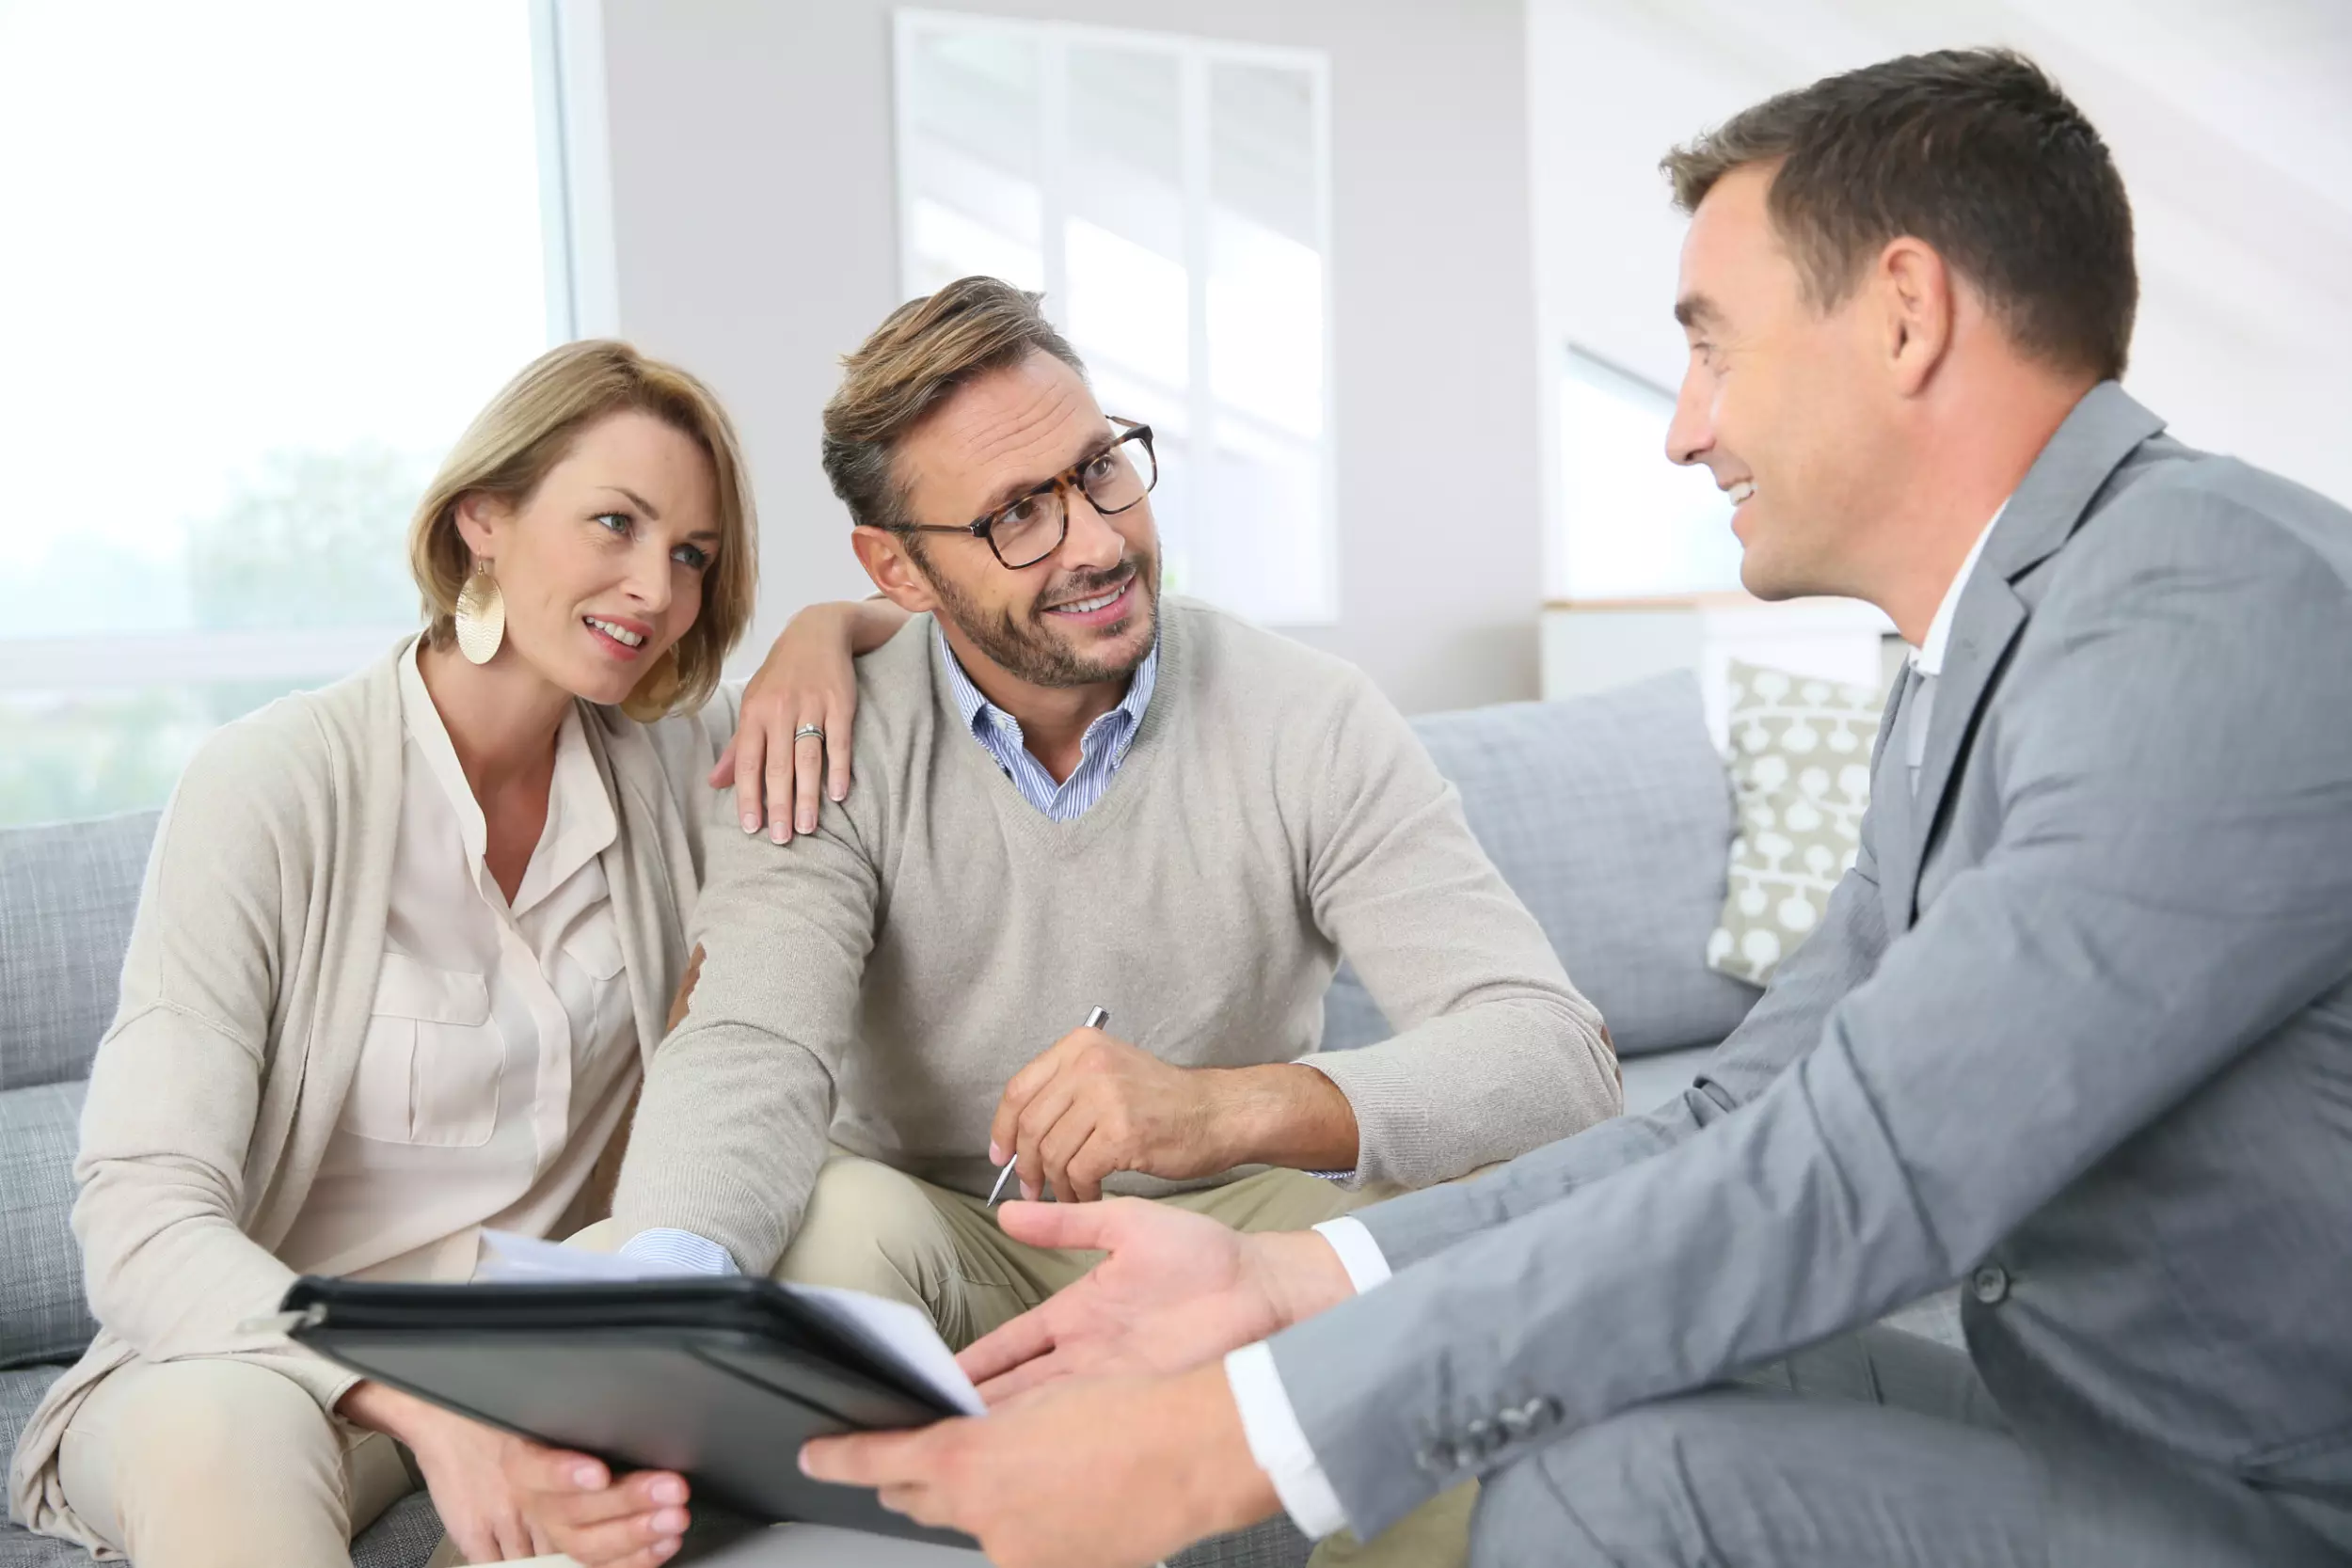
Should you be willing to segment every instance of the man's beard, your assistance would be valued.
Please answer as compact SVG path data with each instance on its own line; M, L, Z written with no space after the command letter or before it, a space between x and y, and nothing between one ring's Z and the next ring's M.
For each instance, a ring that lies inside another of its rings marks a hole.
M1154 642L1149 640L1132 654L1115 660L1093 659L1073 651L1043 608L1034 608L1025 620L1011 610L983 611L940 574L927 572L946 617L1001 670L1031 685L1047 688L1072 688L1128 678L1148 655ZM1134 553L1113 569L1075 576L1056 586L1057 602L1093 597L1124 585L1131 576L1136 586L1128 616L1109 630L1112 636L1124 631L1140 615L1148 622L1156 614L1159 562L1155 551Z

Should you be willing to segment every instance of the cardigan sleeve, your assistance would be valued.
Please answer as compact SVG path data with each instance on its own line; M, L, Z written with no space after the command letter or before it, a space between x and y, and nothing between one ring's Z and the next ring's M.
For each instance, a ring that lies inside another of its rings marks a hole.
M83 1113L73 1226L83 1249L88 1300L99 1322L148 1360L255 1353L305 1386L329 1409L357 1378L273 1335L240 1333L245 1320L273 1312L294 1274L243 1230L245 1166L260 1103L267 1047L291 950L308 916L308 869L323 786L288 765L289 725L314 725L299 709L271 713L217 731L191 761L159 825L125 961L119 1012L99 1046Z
M732 814L720 808L731 800L731 792L717 791L708 783L708 774L733 737L739 717L743 681L723 682L701 708L675 714L644 726L691 854L694 879L698 886L707 876L707 833L713 825ZM681 899L681 920L686 922L693 901L691 896ZM608 711L616 724L629 724L613 709Z

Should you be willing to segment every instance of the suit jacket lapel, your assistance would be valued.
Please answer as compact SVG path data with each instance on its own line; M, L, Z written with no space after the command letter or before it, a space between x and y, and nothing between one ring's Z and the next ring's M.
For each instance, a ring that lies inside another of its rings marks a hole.
M1903 841L1889 853L1884 893L1891 931L1908 928L1915 917L1918 880L1951 785L1960 769L1979 715L2030 611L2013 585L2067 542L2115 469L2135 449L2162 429L2162 421L2111 382L2103 382L2087 393L2051 438L2010 499L1956 609L1945 666L1937 683L1916 796L1906 801ZM1894 737L1898 765L1888 770L1887 787L1907 794L1899 736Z
M1964 593L1935 690L1916 794L1910 799L1906 825L1910 832L1899 861L1901 881L1892 887L1892 929L1906 929L1915 918L1917 885L1942 806L1962 754L1963 740L1974 733L1975 716L1989 693L1994 673L2028 617L2026 607L2005 580L1985 580L1981 570ZM1902 767L1894 768L1894 787L1910 794Z

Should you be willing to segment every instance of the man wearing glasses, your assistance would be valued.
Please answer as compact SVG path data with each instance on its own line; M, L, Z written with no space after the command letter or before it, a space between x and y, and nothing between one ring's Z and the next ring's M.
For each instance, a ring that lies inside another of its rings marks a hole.
M1107 1192L1152 1196L1248 1230L1315 1225L1386 1192L1447 1180L1613 1116L1620 1095L1602 1023L1467 830L1456 798L1395 711L1354 668L1192 602L1161 599L1152 432L1100 410L1074 355L1022 291L971 277L897 310L854 356L825 415L824 467L854 520L853 548L881 593L913 618L859 666L855 789L788 847L733 833L716 849L693 937L705 954L688 1014L656 1054L615 1199L615 1227L632 1249L879 1293L925 1308L951 1344L965 1344L1080 1276L1094 1256L1028 1247L1001 1233L988 1205L1007 1162L1022 1194L1087 1202ZM1343 951L1399 1031L1384 1044L1320 1056L1321 997Z

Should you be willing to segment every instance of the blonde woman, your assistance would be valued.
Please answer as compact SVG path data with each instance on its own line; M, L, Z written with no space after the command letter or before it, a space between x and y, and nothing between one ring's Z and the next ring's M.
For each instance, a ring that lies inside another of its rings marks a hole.
M736 436L700 382L616 342L580 342L548 353L503 389L460 440L416 513L409 548L431 626L352 679L278 703L212 736L188 767L160 828L124 969L120 1011L98 1053L84 1116L75 1223L100 1336L29 1422L11 1468L11 1509L27 1525L141 1565L348 1563L350 1536L421 1481L459 1549L476 1562L532 1555L535 1545L500 1480L502 1437L248 1329L299 1273L423 1280L469 1278L484 1227L563 1237L596 1216L597 1161L615 1138L686 963L685 927L699 883L707 821L735 822L739 806L710 788L736 715L718 672L753 612L755 529ZM808 678L768 682L767 720L847 723L848 649L859 618L830 609L778 643ZM797 752L813 816L821 748L748 727L743 828L789 804Z

